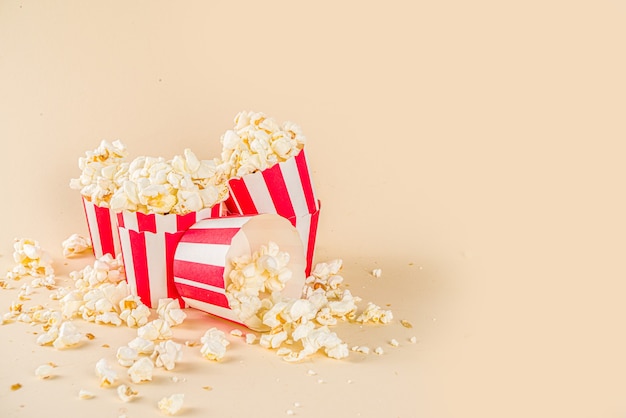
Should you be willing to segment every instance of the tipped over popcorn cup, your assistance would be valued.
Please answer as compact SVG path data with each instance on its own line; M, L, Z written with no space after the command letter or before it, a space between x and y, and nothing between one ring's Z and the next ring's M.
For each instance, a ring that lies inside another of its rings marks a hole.
M188 306L241 324L258 331L266 330L258 316L266 304L265 299L275 301L282 298L301 298L306 279L305 270L306 264L302 243L297 231L288 220L275 214L261 214L263 215L231 216L201 220L192 226L181 237L175 252L173 264L174 283L179 294Z

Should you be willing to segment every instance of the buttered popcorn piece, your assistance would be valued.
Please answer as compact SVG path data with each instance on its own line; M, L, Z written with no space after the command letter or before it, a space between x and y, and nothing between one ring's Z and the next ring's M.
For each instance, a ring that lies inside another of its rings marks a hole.
M200 350L202 356L210 360L219 361L225 356L226 348L230 343L226 338L224 332L214 327L205 332L201 339L202 346Z
M67 239L62 242L63 256L67 258L83 252L92 247L88 239L79 234L75 233L75 234L70 235Z
M291 122L286 122L281 125L274 120L259 112L242 111L235 116L233 129L227 130L220 139L222 145L221 164L227 168L229 177L240 177L259 170L263 170L297 155L304 146L306 140L299 126Z
M96 364L95 368L96 374L100 379L100 386L105 387L109 387L113 385L117 382L118 378L117 372L110 366L106 359L102 358Z
M160 318L167 322L171 326L181 325L186 317L186 313L181 309L179 301L175 299L169 298L161 299L158 301L157 312Z
M168 370L173 370L176 363L182 359L182 345L175 342L171 340L167 340L160 343L156 345L152 356L155 360L156 367L162 367Z
M143 304L138 296L134 295L129 295L119 302L119 307L121 311L119 315L122 320L126 322L127 326L132 327L140 327L147 324L151 313L149 308Z
M371 275L376 278L380 278L382 274L382 269L378 268L371 270Z
M170 415L174 415L178 413L182 409L184 402L184 394L174 394L168 397L164 397L160 400L159 400L157 405L160 411L165 414Z
M114 193L121 185L124 179L127 175L128 164L126 158L128 153L124 144L119 140L111 143L103 139L96 149L86 152L84 156L79 158L78 165L81 173L78 178L71 179L69 184L70 188L80 191L81 195L91 202L102 207L109 207L109 203Z
M366 308L356 319L356 321L361 323L370 322L386 324L390 322L393 318L393 313L389 310L385 310L373 303L369 302Z
M142 357L133 364L128 370L128 374L131 379L132 383L139 383L143 381L148 381L152 380L154 365L150 359L146 357Z
M138 396L138 392L132 389L131 387L124 384L122 384L117 387L117 393L119 398L124 402L129 402Z

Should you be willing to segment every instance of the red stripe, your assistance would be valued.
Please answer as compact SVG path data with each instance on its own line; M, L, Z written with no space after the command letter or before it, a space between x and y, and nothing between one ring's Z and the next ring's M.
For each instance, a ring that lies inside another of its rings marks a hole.
M318 225L319 217L319 210L312 214L310 224L309 235L307 244L306 261L307 262L305 271L305 275L308 277L310 274L312 267L313 257L315 246Z
M232 195L232 193L229 193L229 196L225 202L226 207L229 214L240 214L239 210Z
M169 233L164 233L165 245L166 269L166 275L167 297L179 299L180 298L174 282L174 272L173 267L176 248L180 240L184 233L185 232Z
M211 209L211 218L214 218L221 217L222 213L222 207L223 203L221 202L219 203L214 205Z
M181 242L192 243L206 243L213 244L230 245L233 237L240 231L240 228L226 228L204 229L197 228L199 229L191 229L187 230L184 236L181 240Z
M125 227L124 217L122 212L118 212L120 213L117 213L118 227Z
M305 154L304 149L302 149L295 158L295 159L303 189L304 194L306 198L309 213L313 213L317 210L316 206L316 202L312 186L312 183Z
M184 284L177 283L178 289L181 296L203 302L213 305L222 307L226 308L230 308L226 297L224 294L211 291L210 290L202 289Z
M177 231L184 231L188 229L194 224L196 223L196 212L192 212L184 215L176 215L177 229Z
M191 262L179 260L174 260L173 267L174 275L177 277L190 280L196 282L221 288L225 287L223 275L224 275L224 266L218 266ZM181 283L177 283L178 286Z
M238 203L240 209L237 209L236 205L230 210L236 210L238 213L248 215L259 214L255 206L248 189L243 179L239 178L240 179L231 179L228 183L231 197Z
M95 213L97 221L97 225L100 236L100 243L103 255L108 254L115 256L115 250L113 240L113 235L111 222L109 209L101 207L94 205Z
M150 232L157 233L156 226L156 218L155 214L145 214L140 212L136 212L135 214L137 218L137 223L138 231L145 232Z
M262 171L262 174L266 184L276 211L276 213L284 217L289 218L295 216L295 213L282 172L279 163L270 168Z
M143 233L130 230L128 230L131 249L131 256L133 261L134 269L131 273L134 277L137 289L137 294L145 305L151 307L150 291L148 271L145 239Z

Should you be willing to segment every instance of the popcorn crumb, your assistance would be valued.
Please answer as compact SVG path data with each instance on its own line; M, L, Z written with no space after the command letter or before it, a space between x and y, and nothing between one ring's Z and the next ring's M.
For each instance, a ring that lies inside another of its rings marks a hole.
M417 342L417 338L415 336L411 336L413 337L410 337L409 341L414 344L418 343Z
M371 275L376 278L380 278L382 273L382 269L378 268L371 270Z
M94 393L87 390L81 389L78 394L79 399L84 400L86 400L91 399L95 397L95 395Z
M307 372L308 375L311 376L317 375L317 372L311 369L310 368Z
M161 399L158 403L158 407L161 412L168 415L173 415L177 413L182 409L184 398L184 394L174 394L169 397L165 397Z
M407 320L405 319L401 319L403 320L400 320L401 325L405 327L406 328L411 328L413 327L411 323Z
M117 387L117 393L119 398L124 402L129 402L138 395L138 392L132 389L131 387L124 384L121 384L121 385Z
M47 379L53 376L53 366L49 364L39 365L35 370L35 374L38 378L43 379Z
M203 386L202 389L209 391L213 390L214 389L210 386Z
M359 352L365 354L369 354L370 352L370 348L366 346L358 346L353 351Z
M378 355L380 355L384 354L384 352L383 348L379 346L374 349L374 353Z
M301 403L299 402L294 402L294 407L298 408L301 407Z
M233 329L230 331L230 335L234 336L239 337L243 336L243 332L239 329Z
M286 412L287 415L291 416L295 415L295 412L293 410L289 409Z
M18 390L22 388L22 384L18 383L14 383L16 384L12 384L10 388L13 392L14 391Z
M317 382L319 384L324 384L325 382L325 380L323 379L318 379Z
M394 347L398 347L399 346L399 342L395 339L391 339L389 342L390 345Z
M246 342L248 344L254 344L257 339L257 337L256 335L251 333L247 333L245 336Z

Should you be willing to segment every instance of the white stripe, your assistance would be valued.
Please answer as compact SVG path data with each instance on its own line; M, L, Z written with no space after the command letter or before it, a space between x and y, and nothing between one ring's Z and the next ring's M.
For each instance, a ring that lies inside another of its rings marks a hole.
M294 211L295 215L304 215L309 213L306 197L302 185L302 180L298 171L295 158L290 158L290 159L280 164L280 166L288 192Z
M99 229L95 212L95 208L93 204L85 199L84 200L86 217L89 230L91 235L93 251L96 258L100 258L103 254Z
M124 228L131 230L137 231L138 229L138 224L137 217L135 212L126 211L122 212L122 213L124 224Z
M157 307L159 299L167 298L167 272L166 257L165 240L163 234L155 234L147 232L144 234L146 245L146 252L148 273L151 307Z
M265 180L260 172L257 172L243 177L245 183L258 213L276 213L277 211L274 205L266 184Z
M121 251L123 255L125 273L131 294L137 296L137 290L134 266L129 235L129 231L123 228L119 230L120 237Z
M206 219L199 221L188 229L210 229L233 228L238 228L242 227L245 223L251 219L251 216L232 216L228 217L225 217Z
M177 232L177 219L178 215L172 214L164 215L156 214L155 219L156 233L159 234L170 233Z
M177 247L175 255L175 260L191 262L224 267L226 263L226 255L230 247L230 245L198 243L192 243L180 242Z
M234 311L229 308L226 308L219 306L209 304L209 303L186 297L182 299L191 307L211 314L234 322L241 323Z
M225 289L211 285L197 282L183 278L174 276L174 282L177 283L187 285L193 287L211 291L216 293L225 294Z
M310 215L306 215L304 216L300 216L296 217L296 223L295 227L299 234L303 245L305 261L308 250L310 232L312 216Z
M306 166L308 173L309 171L309 176L311 191L313 195L314 202L316 210L319 210L319 201L316 196L315 189L313 181L313 177L310 169L308 160L306 157L305 150L303 149L300 151L303 155L304 159L306 162Z

